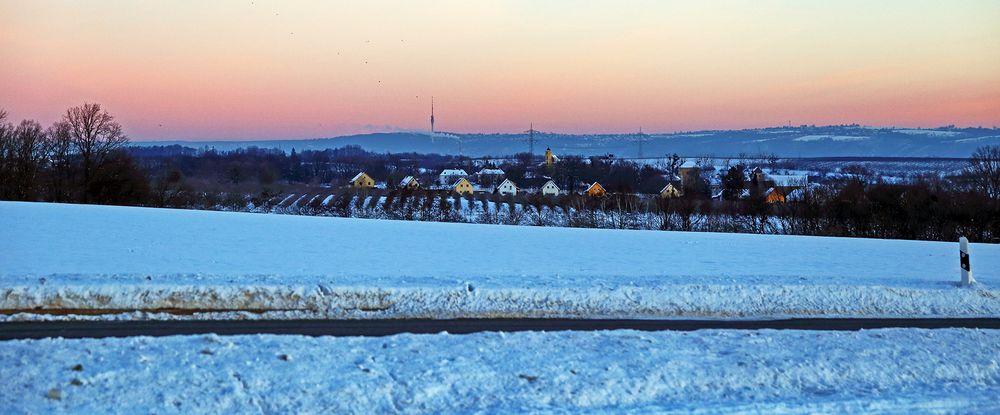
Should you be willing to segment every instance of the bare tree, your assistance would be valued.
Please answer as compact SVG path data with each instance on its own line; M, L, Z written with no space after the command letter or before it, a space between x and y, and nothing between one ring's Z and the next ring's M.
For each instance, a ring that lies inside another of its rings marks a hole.
M31 120L23 120L14 131L15 141L15 173L14 177L15 197L21 200L31 200L36 197L37 183L37 176L46 159L47 142L45 136L45 132L38 122Z
M37 196L38 182L38 174L46 160L46 145L45 132L37 121L24 120L16 127L3 121L7 114L0 113L0 176L4 179L0 187L0 197L7 199L22 200L33 200Z
M82 162L84 193L84 202L89 201L88 192L95 173L103 167L110 154L125 147L129 141L128 137L123 133L121 125L106 111L98 104L86 104L68 109L62 120L69 125L70 139Z
M73 164L73 146L69 124L64 121L57 121L46 131L47 143L47 151L51 170L48 183L49 199L56 202L64 202L72 200Z
M973 180L989 198L1000 199L1000 146L985 146L977 149L970 158L969 163L968 171L972 176Z
M14 172L15 144L14 126L10 123L6 121L7 113L4 109L0 109L0 176L3 180L0 183L0 198L7 198L10 192L8 188L13 186L9 177L13 177Z

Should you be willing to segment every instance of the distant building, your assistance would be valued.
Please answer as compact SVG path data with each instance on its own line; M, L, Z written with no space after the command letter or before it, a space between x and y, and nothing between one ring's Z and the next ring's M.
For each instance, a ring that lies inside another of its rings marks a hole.
M411 176L407 176L400 182L399 186L400 188L410 190L415 190L420 188L419 182L415 177Z
M669 198L680 197L683 193L679 185L673 182L669 182L659 193L661 198Z
M545 157L545 165L548 167L552 167L555 163L559 161L559 157L555 156L551 149L552 148L546 148Z
M678 168L677 174L682 181L687 182L697 178L694 175L695 170L700 168L699 164L695 161L689 160L681 164Z
M501 177L505 176L505 172L501 169L497 168L484 168L475 174L481 177L485 177L489 176L496 177Z
M496 187L494 193L504 196L514 196L518 193L518 188L510 179L505 179L500 185Z
M548 180L541 188L541 194L544 196L559 196L561 189L556 185L554 181Z
M502 182L505 177L505 173L503 170L496 168L484 168L475 174L479 185L486 188L490 188Z
M597 182L595 182L587 188L585 192L586 195L592 197L604 197L607 193L605 189Z
M461 169L445 169L440 173L439 178L439 183L443 186L454 184L459 179L468 177L468 173Z
M465 178L459 178L452 186L452 190L459 194L473 194L474 189L471 183Z
M373 188L375 185L375 181L369 176L364 172L360 172L349 181L349 186L353 188Z

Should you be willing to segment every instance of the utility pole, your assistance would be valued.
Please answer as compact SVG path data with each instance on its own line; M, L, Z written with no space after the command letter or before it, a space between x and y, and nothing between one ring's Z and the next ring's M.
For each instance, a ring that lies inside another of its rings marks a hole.
M528 140L529 146L529 154L534 155L534 133L538 131L533 129L533 123L529 123L529 130L523 132L529 134Z
M643 144L645 140L645 135L642 131L642 127L639 128L638 139L638 159L642 159L644 155L643 152Z

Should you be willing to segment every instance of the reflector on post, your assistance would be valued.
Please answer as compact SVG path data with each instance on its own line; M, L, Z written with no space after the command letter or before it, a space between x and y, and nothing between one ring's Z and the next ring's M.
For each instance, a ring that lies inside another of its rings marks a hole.
M960 257L961 279L962 285L971 285L975 283L971 269L969 252L968 241L966 237L960 237Z

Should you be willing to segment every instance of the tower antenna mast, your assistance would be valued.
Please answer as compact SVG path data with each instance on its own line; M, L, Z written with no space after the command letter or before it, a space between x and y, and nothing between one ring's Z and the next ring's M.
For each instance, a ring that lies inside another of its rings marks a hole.
M529 123L529 130L523 132L530 134L529 135L528 139L529 149L529 154L534 155L534 143L535 141L534 137L534 133L539 131L533 129L533 123Z
M434 141L435 129L434 103L434 98L432 95L431 100L431 104L430 125L431 139L432 143Z
M643 144L645 140L645 135L642 131L642 127L639 128L638 139L638 158L641 158L640 159L644 157L643 150Z

